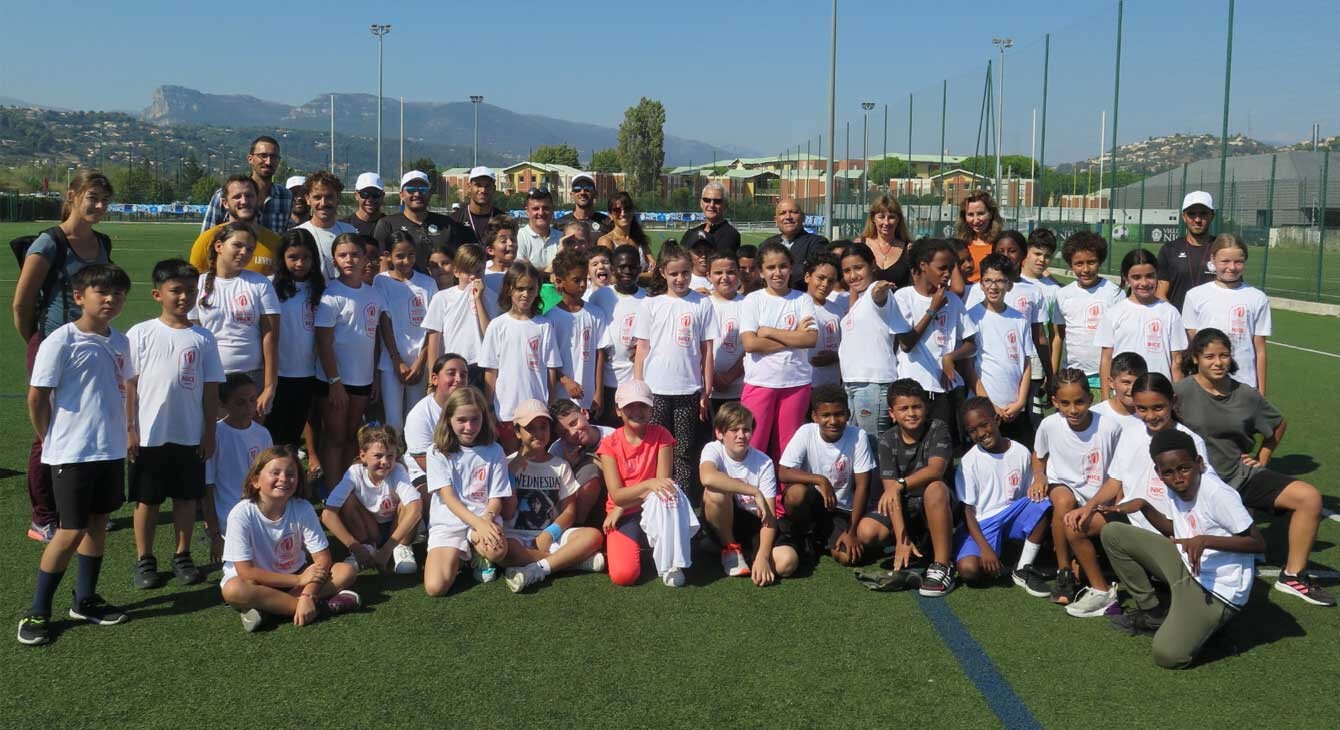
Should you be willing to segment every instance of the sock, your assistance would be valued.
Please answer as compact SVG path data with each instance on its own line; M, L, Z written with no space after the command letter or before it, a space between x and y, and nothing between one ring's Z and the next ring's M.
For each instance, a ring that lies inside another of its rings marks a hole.
M33 601L30 610L31 614L50 617L51 613L51 607L54 595L63 577L64 572L51 573L38 569L37 583Z
M77 603L82 601L96 594L96 588L103 560L102 556L92 557L79 554L75 599Z
M1041 543L1034 543L1030 541L1025 541L1021 553L1020 559L1017 568L1021 569L1032 564L1040 551L1041 547Z
M551 572L551 567L547 557L535 563L540 569L543 575L548 576Z

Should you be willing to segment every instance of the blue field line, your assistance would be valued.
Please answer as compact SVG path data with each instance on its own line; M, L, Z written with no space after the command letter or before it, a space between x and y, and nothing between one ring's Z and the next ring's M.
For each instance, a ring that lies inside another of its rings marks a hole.
M943 641L958 660L962 669L1006 728L1014 729L1041 728L1040 724L984 650L974 639L943 598L917 597L919 607L939 633Z

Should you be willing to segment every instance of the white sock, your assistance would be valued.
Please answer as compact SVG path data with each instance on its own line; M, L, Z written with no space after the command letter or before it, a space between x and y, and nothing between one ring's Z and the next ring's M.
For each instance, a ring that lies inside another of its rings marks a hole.
M543 576L548 576L551 572L551 567L549 562L547 558L539 560L535 564L539 567L542 572Z
M1017 568L1020 569L1030 565L1036 558L1041 548L1041 544L1029 541L1025 541Z

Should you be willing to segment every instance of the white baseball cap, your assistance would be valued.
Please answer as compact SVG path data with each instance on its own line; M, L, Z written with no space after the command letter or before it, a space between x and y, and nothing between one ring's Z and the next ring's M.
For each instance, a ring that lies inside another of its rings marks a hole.
M359 175L356 182L355 191L371 188L375 188L379 190L384 190L382 178L376 172L364 172Z
M571 178L571 185L575 187L579 181L584 180L590 183L594 187L596 183L592 175L586 172L581 172Z
M296 187L301 187L306 185L307 179L305 176L292 176L285 181L285 188L290 189L290 190Z
M468 179L472 181L481 177L485 177L496 181L496 175L488 166L476 166L470 170Z
M425 182L425 183L430 182L426 173L418 170L412 170L404 173L400 181L400 186L402 187L415 180L419 180Z
M1181 210L1185 211L1194 205L1201 205L1212 211L1215 210L1213 199L1210 193L1203 191L1194 191L1186 194L1182 204Z

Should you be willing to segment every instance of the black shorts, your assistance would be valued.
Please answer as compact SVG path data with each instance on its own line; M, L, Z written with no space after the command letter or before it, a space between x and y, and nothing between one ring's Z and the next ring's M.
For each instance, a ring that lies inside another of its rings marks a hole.
M823 542L824 547L829 550L834 549L840 536L845 533L851 528L852 518L851 512L835 508L834 510L822 512L820 517L816 524L815 538ZM887 529L892 530L891 520L872 508L863 515L863 519L868 518L876 521Z
M372 385L356 385L344 384L344 388L348 396L365 397L370 397L372 390ZM329 383L316 378L312 386L312 392L315 398L327 398L329 395Z
M166 498L191 500L200 499L205 495L205 464L198 456L198 447L169 443L153 447L141 447L135 460L130 462L127 490L127 501L155 505L161 504Z
M735 506L733 513L733 521L732 530L735 541L740 544L746 558L752 560L756 555L758 549L762 525L760 518L751 511ZM785 546L795 548L794 536L787 530L783 530L779 521L777 533L773 544L774 548Z
M52 487L58 515L59 527L63 529L87 529L90 514L109 514L116 511L124 502L125 459L51 465Z
M930 543L930 534L925 512L923 491L911 492L905 489L901 494L901 505L905 530L910 541L919 548L926 548ZM951 531L962 523L962 504L955 498L952 487L950 487L951 517ZM884 517L876 513L869 516L880 518Z
M1276 508L1275 503L1279 496L1290 483L1298 480L1294 477L1267 469L1258 469L1238 490L1244 505L1250 509L1276 514L1283 511Z

